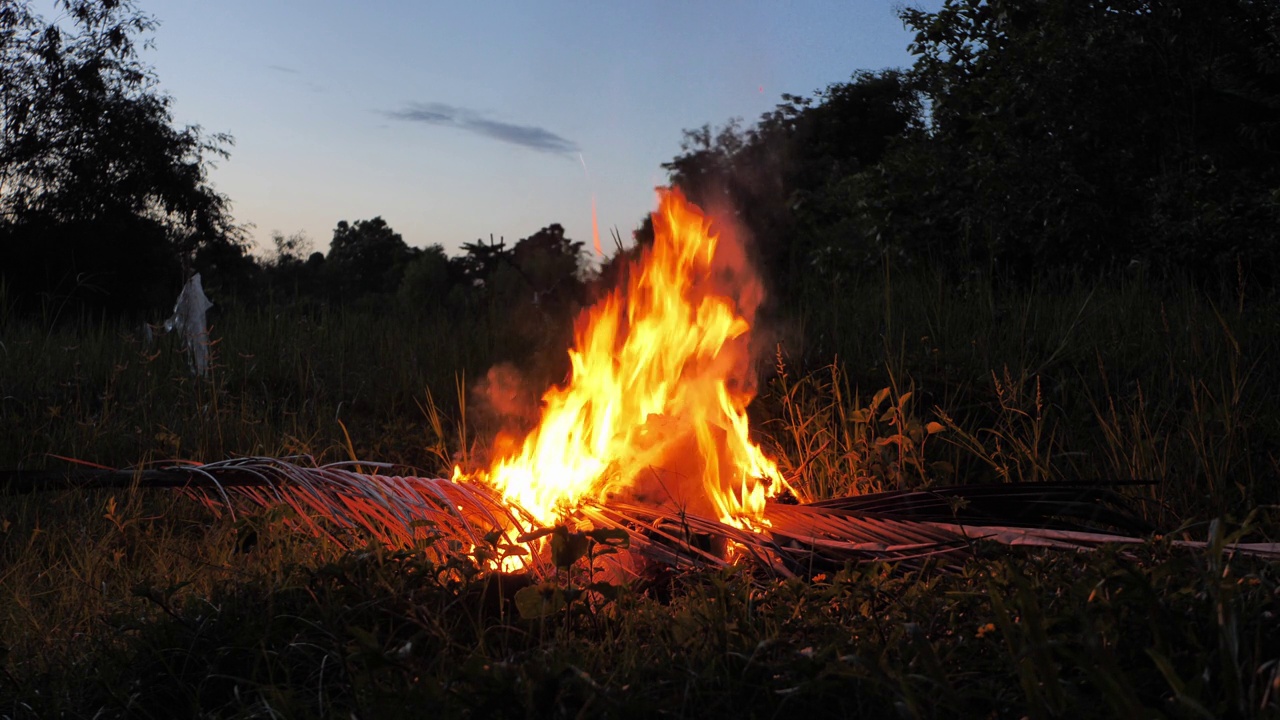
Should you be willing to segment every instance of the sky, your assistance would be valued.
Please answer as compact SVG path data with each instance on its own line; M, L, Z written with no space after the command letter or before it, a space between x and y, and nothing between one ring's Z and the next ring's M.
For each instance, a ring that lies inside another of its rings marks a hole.
M517 3L303 0L138 0L138 7L161 23L141 59L154 68L162 90L172 96L175 121L233 135L235 144L209 175L216 189L231 198L234 218L264 247L273 232L306 234L315 250L327 251L336 223L382 216L411 246L441 245L453 255L465 241L504 237L509 245L554 222L565 226L567 237L592 245L591 207L594 196L603 243L613 227L625 238L657 204L653 189L667 180L662 164L679 154L682 131L739 117L750 123L779 103L783 93L808 95L859 71L910 66L909 34L895 14L895 3L874 0L792 1L585 2L565 0ZM912 4L934 10L939 1Z

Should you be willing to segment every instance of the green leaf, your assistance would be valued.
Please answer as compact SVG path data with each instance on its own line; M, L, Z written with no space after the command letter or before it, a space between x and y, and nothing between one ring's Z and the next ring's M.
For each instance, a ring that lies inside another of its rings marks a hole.
M550 582L524 587L517 591L514 597L516 608L522 619L528 620L544 618L554 614L565 608L567 604L562 590Z
M1171 661L1166 656L1151 648L1147 648L1143 651L1149 656L1174 692L1176 700L1194 711L1202 717L1212 718L1216 715L1188 695L1186 686L1177 674Z
M580 533L571 533L565 526L557 526L551 534L551 557L553 565L558 568L568 568L586 555L589 548L589 539L587 535Z
M1186 690L1185 684L1180 679L1168 658L1154 649L1148 648L1144 651L1151 659L1169 684L1170 688L1178 695L1183 695Z
M357 646L364 650L380 652L382 649L382 644L372 632L363 628L354 625L347 627L347 634L356 642Z

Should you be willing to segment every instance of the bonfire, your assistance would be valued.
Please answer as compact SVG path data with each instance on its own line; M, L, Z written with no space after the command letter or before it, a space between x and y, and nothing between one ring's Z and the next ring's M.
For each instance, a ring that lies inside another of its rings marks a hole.
M245 458L207 464L166 464L141 468L82 470L60 478L81 487L137 485L177 487L217 510L235 513L241 503L291 506L301 527L349 546L373 540L394 547L418 547L443 559L460 553L482 558L492 569L544 576L555 571L548 540L554 531L626 548L632 557L674 566L711 567L746 561L777 575L792 575L855 561L962 557L982 542L1076 549L1111 543L1138 543L1153 530L1128 508L1118 486L1095 483L1040 483L969 486L808 501L753 438L747 411L756 387L751 329L764 292L737 238L674 190L659 190L659 209L652 215L656 241L630 265L625 281L579 318L567 382L544 393L540 422L484 468L455 468L449 479L396 475L393 467L365 461L316 466L305 458ZM10 474L8 486L30 490L48 486L49 477ZM1239 544L1233 550L1280 558L1280 544Z

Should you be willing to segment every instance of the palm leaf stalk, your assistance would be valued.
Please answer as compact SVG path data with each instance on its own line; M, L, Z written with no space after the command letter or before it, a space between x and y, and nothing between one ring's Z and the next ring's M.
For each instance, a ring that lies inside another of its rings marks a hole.
M667 507L618 502L587 501L573 511L573 521L627 532L631 552L653 562L679 567L714 568L745 560L782 577L861 561L915 562L925 558L960 559L984 543L1070 550L1145 543L1153 528L1130 510L1115 485L1096 483L1024 483L946 487L934 490L879 493L800 504L769 503L759 533ZM540 529L531 515L484 484L390 474L394 466L377 463L302 464L310 459L249 457L206 464L177 463L119 470L83 469L62 473L0 472L0 486L17 493L60 488L171 488L185 493L217 513L236 514L238 506L289 506L301 528L351 548L371 540L393 547L420 547L442 561L457 553L471 553L485 544L510 552L522 544L519 539ZM1223 550L1280 560L1280 543L1228 543ZM543 578L555 572L544 553L534 548L524 566L533 574ZM1212 542L1179 540L1172 545L1189 548L1212 548Z

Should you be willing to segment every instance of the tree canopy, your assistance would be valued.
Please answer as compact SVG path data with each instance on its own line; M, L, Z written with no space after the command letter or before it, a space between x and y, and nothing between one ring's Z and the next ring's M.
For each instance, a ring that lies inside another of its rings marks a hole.
M340 221L334 231L327 262L335 284L347 298L372 293L395 293L406 265L415 253L404 241L400 234L394 231L381 216L368 220Z
M937 12L903 9L900 16L915 35L911 48L917 59L908 71L863 72L806 98L791 95L749 129L736 122L686 132L683 154L663 166L693 200L707 205L728 204L755 235L776 289L788 295L891 261L900 265L927 265L953 276L981 275L1024 280L1067 274L1107 272L1133 265L1210 280L1243 272L1271 284L1280 268L1280 51L1280 5L1252 0L1037 0L946 0Z
M230 216L228 199L211 188L206 179L211 159L227 156L230 136L205 134L198 126L174 126L169 96L160 91L153 71L137 57L140 44L157 23L128 0L57 0L67 22L48 22L32 11L30 0L11 0L0 7L0 211L0 269L8 292L27 304L60 297L118 309L144 307L180 287L184 268L191 269L201 258L220 257L223 265L236 264L228 256L244 257L242 239Z
M952 279L1034 280L1047 277L1115 272L1132 266L1214 282L1250 277L1271 288L1280 269L1280 5L1258 0L945 0L936 12L902 9L916 60L911 68L863 71L808 96L790 94L751 125L735 119L686 131L680 154L662 166L689 198L715 213L730 213L753 237L774 298L794 309L821 304L851 278L885 266L927 267ZM554 223L515 243L475 241L450 258L440 246L415 250L380 217L337 224L328 252L306 257L282 235L276 258L261 263L249 257L227 200L207 183L211 161L226 157L231 138L173 124L169 98L137 53L157 24L130 0L56 0L65 20L47 22L32 11L32 0L0 3L0 281L5 295L36 310L75 301L122 310L164 306L189 271L201 270L212 293L231 291L251 296L279 289L320 302L400 301L415 308L528 315L513 336L580 305L588 286L580 244ZM652 237L644 220L635 235L641 246ZM622 257L605 266L602 277L617 276Z

